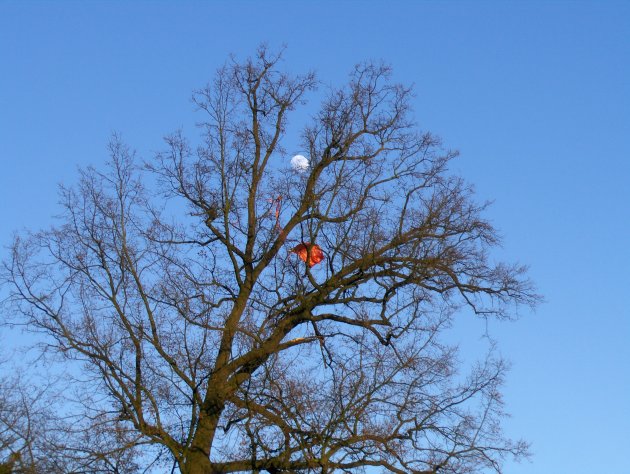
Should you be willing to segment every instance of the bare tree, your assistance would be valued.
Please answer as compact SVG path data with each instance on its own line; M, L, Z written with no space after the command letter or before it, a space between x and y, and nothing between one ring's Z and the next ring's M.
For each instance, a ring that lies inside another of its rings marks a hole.
M475 204L470 187L446 169L455 153L444 149L434 135L420 132L410 116L410 88L391 82L389 67L366 62L355 67L346 86L328 91L321 106L301 132L301 148L310 160L308 168L290 169L285 148L288 116L318 84L312 74L293 76L279 71L279 58L262 47L254 58L238 64L234 59L219 70L213 83L193 96L203 115L203 141L196 147L179 132L166 138L166 150L141 168L130 151L117 137L111 142L108 171L85 170L77 188L62 188L64 216L56 228L16 239L4 272L14 309L31 327L45 332L61 355L83 364L83 382L92 387L84 410L93 414L79 431L90 440L95 428L120 435L116 453L150 446L167 451L175 469L187 474L243 472L357 472L371 466L393 473L472 473L489 469L500 473L504 456L525 456L527 444L506 439L499 426L503 415L500 390L506 364L491 353L467 375L459 374L455 349L443 343L439 337L463 304L482 317L510 318L515 304L534 304L537 298L521 267L491 264L487 251L498 242L494 228L481 216L486 205Z
M85 417L86 411L73 415L67 412L61 387L53 382L29 381L18 375L5 375L0 380L0 474L30 474L72 472L109 473L138 472L140 466L133 460L138 458L138 437L126 437L119 424L109 421L104 425L98 424L103 417ZM5 363L1 367L8 372L9 365Z
M26 393L22 390L18 379L14 377L3 376L0 380L0 474L9 474L17 471L27 472L33 467L34 413L33 400L29 400Z

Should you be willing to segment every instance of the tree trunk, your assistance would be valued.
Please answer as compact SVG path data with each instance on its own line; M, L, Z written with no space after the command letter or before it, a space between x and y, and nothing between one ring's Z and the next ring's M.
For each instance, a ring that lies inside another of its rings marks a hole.
M213 469L210 459L212 444L221 412L223 408L222 406L214 410L211 415L201 416L198 422L195 434L187 454L185 457L184 466L179 467L183 474L220 474Z

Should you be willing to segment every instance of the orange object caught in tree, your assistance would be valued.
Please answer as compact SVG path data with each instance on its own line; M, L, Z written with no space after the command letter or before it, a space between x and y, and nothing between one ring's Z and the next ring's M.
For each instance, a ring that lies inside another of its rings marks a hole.
M307 242L303 242L292 249L291 252L296 253L300 259L306 263L310 268L317 264L324 260L324 253L318 245Z

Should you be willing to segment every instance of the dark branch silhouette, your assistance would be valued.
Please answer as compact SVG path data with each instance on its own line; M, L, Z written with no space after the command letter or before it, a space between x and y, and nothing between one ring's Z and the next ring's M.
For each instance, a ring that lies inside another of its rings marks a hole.
M526 443L509 441L501 432L502 405L500 391L506 364L491 353L465 377L457 372L456 352L439 338L463 304L484 317L510 318L515 304L533 305L537 299L522 267L491 263L487 253L498 242L495 230L482 216L486 206L475 202L470 187L446 169L456 153L443 148L438 137L419 131L410 114L410 88L391 82L390 68L373 62L356 65L346 86L328 91L319 110L303 129L300 146L311 162L304 173L290 169L284 145L289 115L318 84L313 74L294 76L279 71L280 58L261 48L254 59L226 64L209 86L195 93L194 101L202 113L203 143L194 146L179 132L166 138L166 148L142 168L119 138L112 140L107 171L85 170L77 187L61 189L64 216L54 229L16 238L3 278L11 284L12 310L32 328L46 333L52 346L70 360L80 361L91 380L85 422L74 430L88 441L100 433L119 433L108 454L69 442L62 448L85 460L98 455L107 459L135 449L134 463L148 460L145 448L154 447L183 473L280 472L359 472L370 465L394 473L469 473L500 469L503 457L526 455ZM319 245L318 261L311 265L313 244ZM290 250L306 249L302 259Z

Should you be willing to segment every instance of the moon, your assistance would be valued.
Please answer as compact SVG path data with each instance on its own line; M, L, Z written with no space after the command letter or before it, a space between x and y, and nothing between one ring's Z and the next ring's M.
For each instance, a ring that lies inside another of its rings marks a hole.
M299 154L292 157L291 161L291 165L294 171L301 173L303 173L308 170L309 166L309 162L307 158L302 155Z

